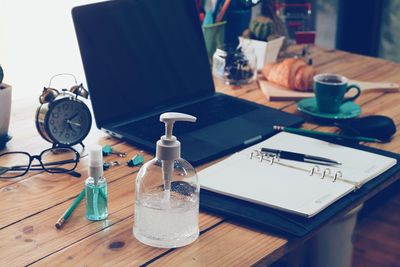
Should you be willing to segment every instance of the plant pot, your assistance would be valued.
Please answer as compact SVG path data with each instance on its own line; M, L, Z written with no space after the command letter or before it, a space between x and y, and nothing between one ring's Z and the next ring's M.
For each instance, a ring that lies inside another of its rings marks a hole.
M257 70L260 70L268 63L276 62L277 58L285 37L284 38L283 36L276 39L266 42L267 41L262 41L240 37L239 36L239 41L241 45L248 45L252 47L256 56L257 60Z
M0 84L0 150L10 138L8 134L9 125L11 112L11 104L12 88L11 86L4 83Z

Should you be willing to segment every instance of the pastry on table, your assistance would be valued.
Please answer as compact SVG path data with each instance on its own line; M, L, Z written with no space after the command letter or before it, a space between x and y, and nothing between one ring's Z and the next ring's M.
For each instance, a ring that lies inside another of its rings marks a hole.
M313 77L316 73L315 69L311 66L306 64L302 59L294 58L289 58L277 63L272 63L266 64L262 70L262 73L267 80L287 88L299 91L313 91Z

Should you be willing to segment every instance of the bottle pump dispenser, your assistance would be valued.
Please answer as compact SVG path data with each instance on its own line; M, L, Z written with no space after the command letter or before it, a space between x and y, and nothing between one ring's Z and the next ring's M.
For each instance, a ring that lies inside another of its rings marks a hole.
M200 188L195 170L189 163L180 157L181 148L181 144L173 134L173 126L176 121L196 122L196 118L187 114L170 112L160 115L160 121L165 123L165 134L157 141L156 150L156 157L142 166L136 178L135 199L135 219L133 228L133 232L136 238L143 243L152 246L166 248L178 247L186 245L196 240L199 234L198 222L199 206L199 192Z

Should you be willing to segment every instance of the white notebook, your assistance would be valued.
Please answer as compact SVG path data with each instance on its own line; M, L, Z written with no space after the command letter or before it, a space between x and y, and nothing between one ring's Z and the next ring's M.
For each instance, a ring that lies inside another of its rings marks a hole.
M274 208L307 217L313 216L340 198L360 187L365 183L384 172L397 163L396 159L368 152L330 143L316 139L284 132L281 132L270 138L253 146L234 154L226 159L203 170L198 173L200 182L202 188L218 193ZM343 165L333 166L318 166L314 164L263 156L261 162L261 154L257 151L263 147L323 157L339 161Z

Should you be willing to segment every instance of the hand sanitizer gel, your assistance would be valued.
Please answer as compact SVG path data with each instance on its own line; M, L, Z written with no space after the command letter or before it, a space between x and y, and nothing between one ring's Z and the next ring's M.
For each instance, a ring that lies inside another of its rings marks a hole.
M108 214L107 205L107 186L105 177L103 175L103 166L102 147L98 145L92 147L89 151L89 178L86 179L85 183L86 205L86 219L94 221L106 219Z
M135 199L135 207L133 233L136 238L143 243L151 246L163 248L171 248L184 246L189 244L196 240L199 234L198 220L199 210L199 188L198 178L194 168L186 161L180 157L180 143L175 136L172 135L173 130L173 126L176 121L182 121L195 122L196 118L187 114L179 113L165 113L160 116L160 121L165 123L165 133L157 143L156 153L156 157L142 166L136 178Z

